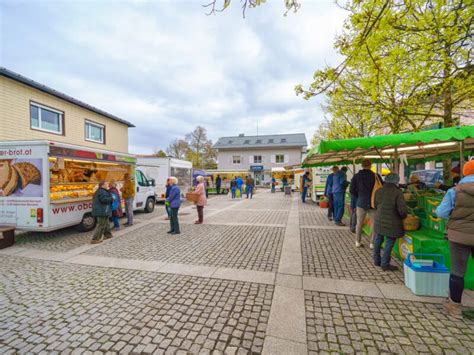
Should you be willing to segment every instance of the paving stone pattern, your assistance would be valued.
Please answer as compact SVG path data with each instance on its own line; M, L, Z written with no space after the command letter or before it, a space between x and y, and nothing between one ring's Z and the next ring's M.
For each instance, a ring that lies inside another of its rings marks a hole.
M244 223L267 224L286 224L288 217L289 212L285 211L271 210L273 211L265 210L260 211L252 210L254 211L242 210L235 211L231 209L213 215L207 219L210 222L216 222L225 224L229 222L234 223Z
M74 227L63 229L57 231L49 232L29 232L16 235L16 245L27 248L63 252L68 251L89 243L92 238L93 231L85 233L78 232Z
M277 270L280 257L285 228L280 227L207 225L181 225L181 235L170 235L165 232L170 228L164 223L152 223L114 240L87 251L88 254L112 257L188 264L205 265L273 272Z
M101 352L186 354L208 353L215 351L244 354L261 353L271 305L273 286L259 284L114 269L107 269L9 257L1 257L0 262L3 271L0 276L2 295L0 302L0 353L36 353L43 352L81 353L97 351Z
M443 313L441 304L435 304L335 294L305 291L306 318L308 346L309 354L335 353L361 353L378 354L383 353L402 354L406 353L457 354L474 354L474 322L466 320L456 320L448 317Z
M335 226L334 222L328 220L327 215L324 211L313 205L311 209L306 209L299 212L299 222L301 226Z
M330 230L301 228L302 247L303 269L304 275L325 278L378 282L397 284L404 284L403 269L399 261L393 258L391 263L400 267L399 271L385 272L380 268L373 265L371 251L367 246L364 248L355 248L354 243L354 234L346 230Z

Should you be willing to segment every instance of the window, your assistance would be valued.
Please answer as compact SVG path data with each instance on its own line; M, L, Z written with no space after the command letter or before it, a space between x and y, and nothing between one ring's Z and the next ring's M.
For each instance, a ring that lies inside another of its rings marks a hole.
M85 120L85 140L104 144L105 142L105 126L100 124Z
M241 164L241 156L233 156L232 158L233 164Z
M287 142L286 138L281 138L281 143L286 143Z
M137 184L140 186L149 186L147 178L144 175L141 171L137 170L136 173Z
M31 128L57 134L63 134L63 112L59 111L34 103L30 103L30 110Z
M257 145L258 144L261 144L263 142L261 141L263 140L260 139L256 140Z
M254 158L254 163L262 163L262 156L260 155L255 155Z
M270 139L269 138L268 143L274 143L274 139Z
M246 140L245 139L244 144L250 144L250 140Z
M233 142L233 140L229 140L228 143L228 144L232 144Z
M275 162L278 163L282 163L286 162L284 160L284 155L282 154L277 154L275 157Z

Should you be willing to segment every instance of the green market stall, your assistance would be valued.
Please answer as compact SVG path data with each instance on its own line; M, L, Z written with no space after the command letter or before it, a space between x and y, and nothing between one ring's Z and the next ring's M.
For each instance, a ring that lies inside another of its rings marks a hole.
M461 166L467 157L474 156L474 126L462 126L434 130L378 136L328 141L321 141L320 145L309 152L303 163L303 167L316 167L338 165L354 165L359 163L364 159L369 159L375 163L384 163L392 165L392 171L399 171L399 164L405 165L430 161L438 161L450 158L460 158ZM451 265L448 242L445 236L447 220L437 217L435 213L436 208L442 201L444 194L434 191L419 191L405 196L412 213L420 218L421 226L419 230L406 232L404 237L399 239L392 253L400 260L404 260L409 253L426 253L443 255L447 266ZM474 289L474 261L470 259L465 279L466 288ZM363 230L366 235L371 235L372 230L367 216ZM346 212L349 208L350 196L346 196Z

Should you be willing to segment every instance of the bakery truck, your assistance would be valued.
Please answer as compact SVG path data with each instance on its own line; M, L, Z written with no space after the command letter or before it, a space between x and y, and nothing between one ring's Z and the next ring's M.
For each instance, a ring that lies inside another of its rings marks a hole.
M35 231L50 231L76 225L80 231L94 230L96 221L91 214L93 196L101 179L108 182L115 180L120 191L126 173L135 176L136 195L134 201L134 210L142 209L152 213L156 200L154 189L154 181L147 178L141 170L136 168L136 158L132 155L43 140L35 141L16 141L0 142L0 225L15 226L18 230Z

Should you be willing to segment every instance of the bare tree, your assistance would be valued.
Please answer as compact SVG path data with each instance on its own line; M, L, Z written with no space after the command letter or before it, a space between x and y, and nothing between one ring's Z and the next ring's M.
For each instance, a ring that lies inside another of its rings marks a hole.
M182 139L176 139L167 147L166 151L168 155L178 159L185 159L190 148L188 143L186 140Z

